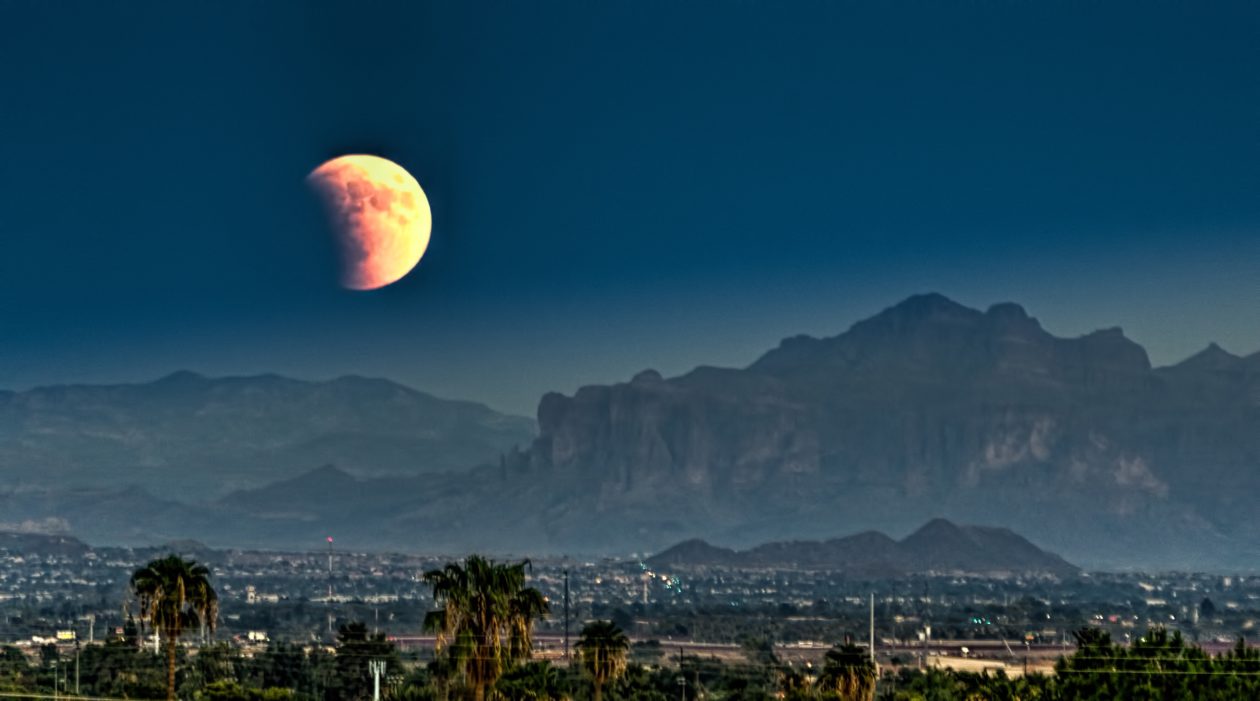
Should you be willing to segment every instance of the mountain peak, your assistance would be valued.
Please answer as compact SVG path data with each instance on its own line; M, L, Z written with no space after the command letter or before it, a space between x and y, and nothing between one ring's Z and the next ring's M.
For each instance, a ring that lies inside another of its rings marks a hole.
M751 369L784 378L803 379L815 387L837 377L888 379L888 372L938 381L945 376L977 377L996 372L1006 377L1021 377L1035 382L1058 381L1095 387L1117 383L1132 387L1151 366L1144 348L1126 337L1119 328L1103 329L1076 339L1059 338L1047 332L1021 305L1010 302L993 304L985 313L958 303L939 293L916 294L872 317L855 323L847 332L828 338L793 337L786 340L752 364Z
M906 318L928 318L946 315L968 314L973 315L977 313L975 310L960 304L940 293L932 292L913 295L885 310L878 316L891 315Z
M719 564L736 558L737 554L734 550L713 545L702 539L694 538L679 543L651 557L646 561L655 566L666 565L676 565L694 563Z
M269 484L260 488L237 490L221 498L218 503L249 511L257 512L288 504L299 505L315 503L320 495L332 494L343 498L362 488L363 483L352 475L331 464L325 464L294 477Z
M646 369L633 376L631 383L638 385L655 385L664 382L662 375L657 371L653 369Z
M1006 528L957 524L942 518L935 518L901 541L898 545L930 570L943 571L981 571L989 569L1015 571L1043 571L1061 575L1070 574L1078 570L1057 555L1042 550L1020 535Z
M884 335L891 334L896 335L924 330L976 325L985 317L981 312L958 303L938 293L927 293L912 296L853 326L849 333Z
M905 541L946 537L957 537L966 533L964 528L944 518L938 517L932 519L923 525L906 538Z
M1145 349L1139 344L1126 336L1120 327L1109 327L1092 332L1077 339L1094 369L1113 374L1118 372L1122 374L1138 375L1150 371L1151 365Z
M1172 367L1178 369L1189 370L1212 371L1231 370L1236 368L1245 362L1243 358L1227 351L1213 341L1207 347Z

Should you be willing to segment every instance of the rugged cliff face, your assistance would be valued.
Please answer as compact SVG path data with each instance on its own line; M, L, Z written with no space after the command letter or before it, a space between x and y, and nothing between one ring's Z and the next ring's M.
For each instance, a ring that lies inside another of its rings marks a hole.
M1250 522L1260 511L1248 498L1260 487L1260 357L1240 358L1213 347L1179 365L1153 371L1144 349L1113 328L1070 340L1052 336L1015 304L1000 304L980 313L935 294L911 298L833 338L792 337L744 370L701 368L672 380L647 370L625 384L582 388L575 396L547 395L539 406L540 438L508 467L575 490L574 504L555 513L547 528L559 540L616 547L627 537L663 531L661 538L706 536L734 546L779 537L818 537L867 528L904 532L933 516L1007 525L1084 562L1152 556L1193 566L1249 554Z

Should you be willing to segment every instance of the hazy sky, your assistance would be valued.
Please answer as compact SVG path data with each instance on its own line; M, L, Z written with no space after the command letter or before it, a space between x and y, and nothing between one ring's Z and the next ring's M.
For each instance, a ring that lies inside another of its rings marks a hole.
M530 414L542 392L624 379L647 366L675 375L697 364L743 365L793 333L831 335L915 292L938 291L973 306L1016 300L1060 336L1119 324L1161 363L1176 362L1214 339L1237 354L1260 351L1260 4L1216 2L710 2L584 0L573 2L59 2L5 0L0 15L0 386L149 379L183 367L213 374L273 371L316 379L351 372L388 376L436 393ZM327 157L348 152L383 154L411 170L430 196L434 225L431 248L413 274L381 292L339 290L333 248L303 176Z

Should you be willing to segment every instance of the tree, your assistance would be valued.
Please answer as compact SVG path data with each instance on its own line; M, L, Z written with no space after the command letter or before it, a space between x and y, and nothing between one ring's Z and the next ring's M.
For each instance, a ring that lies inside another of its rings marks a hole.
M805 699L814 697L810 679L800 670L789 664L779 666L778 672L781 697L790 700Z
M559 670L546 661L525 664L503 675L497 683L496 688L506 698L515 701L555 701L564 698L564 681Z
M34 680L26 657L19 648L8 645L0 647L0 690L7 691L16 691L29 690L34 687Z
M82 648L80 662L83 690L88 696L123 698L161 698L166 686L166 663L147 651L142 651L134 644L121 637L107 641L102 645L89 645Z
M475 555L467 558L463 564L450 563L441 569L425 572L424 579L432 586L434 599L441 608L425 615L425 628L437 634L439 649L444 649L456 663L473 689L475 701L484 701L486 692L510 666L528 657L532 648L532 627L535 619L548 613L547 601L537 589L525 586L527 561L506 565Z
M509 659L514 662L528 660L532 654L532 633L534 621L546 615L549 609L546 597L536 588L523 588L509 599Z
M196 698L208 701L291 701L295 695L293 689L283 688L271 688L261 689L246 687L234 680L219 680L205 686L204 690L198 692Z
M309 660L301 646L289 643L270 642L264 654L255 656L250 671L250 680L253 685L263 688L274 687L313 691L313 677Z
M218 606L217 595L209 582L210 572L207 567L173 554L163 558L154 560L136 571L131 577L130 589L139 602L141 624L147 624L165 639L167 654L167 700L175 701L176 652L178 639L186 629L204 626L213 631L217 620Z
M386 664L386 676L401 671L401 661L396 647L381 633L371 634L364 622L351 622L339 627L333 673L322 696L329 701L362 701L370 697L370 662L378 659Z
M594 701L600 701L604 684L615 679L625 671L627 654L629 650L629 640L623 631L611 621L593 621L584 627L576 644L580 654L584 670L591 676L594 686Z
M820 675L818 684L824 692L835 695L846 701L868 701L874 698L875 682L875 668L866 651L850 642L830 649L825 655L823 671Z

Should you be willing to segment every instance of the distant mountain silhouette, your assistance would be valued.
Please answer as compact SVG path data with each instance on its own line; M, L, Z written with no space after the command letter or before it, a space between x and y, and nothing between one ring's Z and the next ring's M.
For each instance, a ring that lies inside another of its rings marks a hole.
M743 551L715 547L698 538L678 544L648 559L651 566L798 569L838 571L855 578L895 577L913 574L959 574L993 576L1018 575L1072 576L1080 570L1056 555L1043 551L1022 537L1004 528L956 525L944 519L934 519L901 541L896 541L881 533L869 532L823 541L799 541L768 543Z
M327 532L354 546L431 551L622 553L651 551L697 537L738 547L871 529L905 534L938 514L953 522L1001 524L1085 566L1260 570L1260 355L1236 356L1213 346L1177 365L1153 369L1144 350L1114 327L1071 339L1052 336L1018 305L1003 302L981 312L930 293L912 297L830 338L793 337L742 369L701 367L674 379L646 370L624 383L580 388L572 397L550 392L539 401L537 437L522 450L512 450L529 424L473 405L448 404L386 382L354 379L309 384L269 377L214 381L189 375L123 388L56 388L0 397L0 470L10 491L0 493L4 521L65 519L74 533L117 541L149 534L196 538L210 544L308 544ZM206 497L197 508L184 508L170 497L189 479ZM87 491L56 496L46 484L63 478ZM935 538L968 542L979 535L942 528ZM872 532L856 550L879 548L886 537ZM437 466L467 470L429 474ZM151 495L122 484L143 484Z
M75 538L62 535L54 535L18 532L0 532L0 553L24 556L82 556L90 550L90 546Z
M153 544L223 532L224 522L204 507L156 498L141 487L71 488L39 487L6 490L0 487L0 512L15 520L33 521L47 519L63 523L69 531L95 545L126 544Z
M658 565L688 565L703 566L707 565L728 566L739 566L750 564L745 554L731 549L712 545L702 539L697 538L681 542L656 555L647 559L647 564Z
M481 463L496 462L503 452L534 439L532 420L499 414L480 404L442 399L384 380L350 376L324 382L307 382L271 375L211 379L185 370L146 384L50 386L19 392L0 392L0 482L15 488L97 488L139 484L158 497L197 501L295 476L321 464L331 464L358 476L401 475L467 469Z

